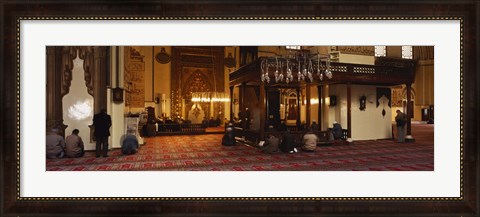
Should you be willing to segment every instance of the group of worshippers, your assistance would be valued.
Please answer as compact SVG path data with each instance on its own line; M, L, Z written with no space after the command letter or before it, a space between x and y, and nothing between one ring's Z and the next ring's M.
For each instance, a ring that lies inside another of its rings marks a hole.
M79 135L79 129L74 129L71 134L65 138L59 134L58 128L52 128L46 137L46 157L50 159L67 157L74 158L83 157L85 153L84 143L82 139ZM99 113L94 115L93 121L94 131L94 136L96 143L96 156L97 158L101 156L108 157L108 150L109 146L108 141L110 134L109 130L112 124L110 115L107 114L105 109L102 109ZM127 155L134 154L137 152L139 146L138 141L135 135L126 135L121 138L122 149L122 153Z
M50 159L57 158L70 157L74 158L78 157L82 157L84 154L84 144L82 138L78 135L80 130L74 129L70 135L65 138L58 134L58 128L52 128L46 137L46 157Z
M269 133L265 141L260 142L259 145L264 153L275 153L280 151L286 153L294 153L298 152L298 151L295 145L295 141L294 137L286 126L287 125L283 122L279 125L279 130L283 133L277 133L278 131L270 124L268 131ZM319 132L319 126L314 120L312 124L307 132L303 135L302 140L302 145L300 149L307 152L312 152L316 150L317 144L319 139L315 132ZM233 129L233 125L231 122L227 127L224 135L222 139L222 145L227 146L232 146L236 144L235 135ZM343 134L343 130L341 125L338 122L334 121L332 130L330 131L329 140L331 141L340 140Z
M221 122L220 116L219 118L218 116L215 120L212 116L208 121L207 117L204 117L204 118L201 123L202 127L203 128L212 127L216 127L220 126Z
M273 127L274 126L269 126L269 132L271 132L267 137L264 145L262 149L264 153L274 153L280 151L287 153L295 153L298 151L295 147L295 141L293 136L290 132L287 127L280 127L284 133L281 139L279 135ZM319 138L315 132L319 132L319 127L317 123L313 121L312 125L302 137L301 141L302 145L300 149L307 152L312 152L316 150ZM341 125L334 120L332 130L330 131L329 140L330 141L340 140L342 138L343 130Z
M284 137L280 138L281 137L277 132L271 124L268 131L269 133L264 143L260 143L262 151L269 154L274 153L281 151L285 153L294 153L298 152L298 151L295 146L295 141L293 135L291 134L289 129L287 129L283 132L283 136ZM302 148L303 150L303 145Z

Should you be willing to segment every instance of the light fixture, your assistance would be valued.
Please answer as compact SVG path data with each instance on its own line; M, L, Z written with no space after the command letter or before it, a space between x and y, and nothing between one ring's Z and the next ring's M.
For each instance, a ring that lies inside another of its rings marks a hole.
M323 55L318 52L314 54L307 53L301 50L296 51L292 54L291 49L289 53L286 57L277 55L272 57L267 57L262 60L261 65L261 81L268 84L272 80L276 83L286 82L287 84L296 80L299 82L304 81L313 82L315 71L321 82L325 75L328 79L332 79L332 70L330 64L330 55Z
M192 92L192 102L229 102L230 100L230 99L226 93L222 92Z

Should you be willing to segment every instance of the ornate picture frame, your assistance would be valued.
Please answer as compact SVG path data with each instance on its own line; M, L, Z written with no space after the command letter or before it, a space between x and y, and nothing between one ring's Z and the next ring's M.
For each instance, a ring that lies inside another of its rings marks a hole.
M61 1L53 3L46 1L27 2L15 0L1 3L2 16L2 52L0 81L1 91L0 107L1 139L3 144L0 173L1 179L0 211L2 216L27 216L38 215L61 216L134 216L193 215L216 216L236 215L331 216L347 216L351 215L372 216L400 215L405 216L476 216L479 212L478 199L479 151L477 147L478 143L478 92L479 66L478 62L479 14L480 3L474 0L457 2L452 0L447 0L440 3L425 1L340 2L318 1L243 2L239 1L217 2L164 1L160 3L152 2L129 2L113 3L105 2ZM68 20L121 19L132 20L153 18L171 20L189 20L193 19L212 20L307 20L311 19L342 20L426 20L433 19L460 20L462 26L461 43L461 127L461 145L460 149L461 163L461 196L453 198L434 197L434 198L332 197L323 198L297 197L183 197L161 198L139 197L95 197L75 198L21 197L20 169L20 136L21 132L20 119L21 112L20 101L20 66L19 62L20 38L20 22L26 20Z

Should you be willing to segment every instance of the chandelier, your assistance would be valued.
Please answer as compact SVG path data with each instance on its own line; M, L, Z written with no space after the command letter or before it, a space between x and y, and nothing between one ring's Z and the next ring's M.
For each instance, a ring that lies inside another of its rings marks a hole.
M331 79L333 75L330 65L330 60L329 55L323 56L319 53L313 54L299 52L294 55L289 55L285 57L280 56L268 57L262 60L261 65L261 81L268 84L272 80L276 83L286 82L287 84L296 80L299 82L306 81L313 82L314 76L318 76L321 82L325 78Z
M191 101L194 102L229 102L230 100L229 96L226 93L222 92L192 92L192 97Z

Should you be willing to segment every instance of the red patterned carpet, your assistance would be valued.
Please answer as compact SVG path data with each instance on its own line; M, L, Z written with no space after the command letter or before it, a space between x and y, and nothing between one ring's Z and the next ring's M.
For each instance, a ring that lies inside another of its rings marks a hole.
M393 140L356 141L351 145L317 147L316 152L302 152L291 154L280 153L270 154L264 154L259 149L244 145L239 145L231 147L226 147L221 145L222 134L193 135L189 136L165 136L146 139L146 145L142 146L137 154L124 157L118 149L109 152L110 157L104 158L94 158L94 152L88 152L81 158L47 159L47 171L92 171L105 170L109 171L130 170L153 170L164 171L168 170L183 171L271 171L275 170L288 171L417 171L434 171L433 125L419 124L412 124L412 134L417 140L413 143L397 143Z

